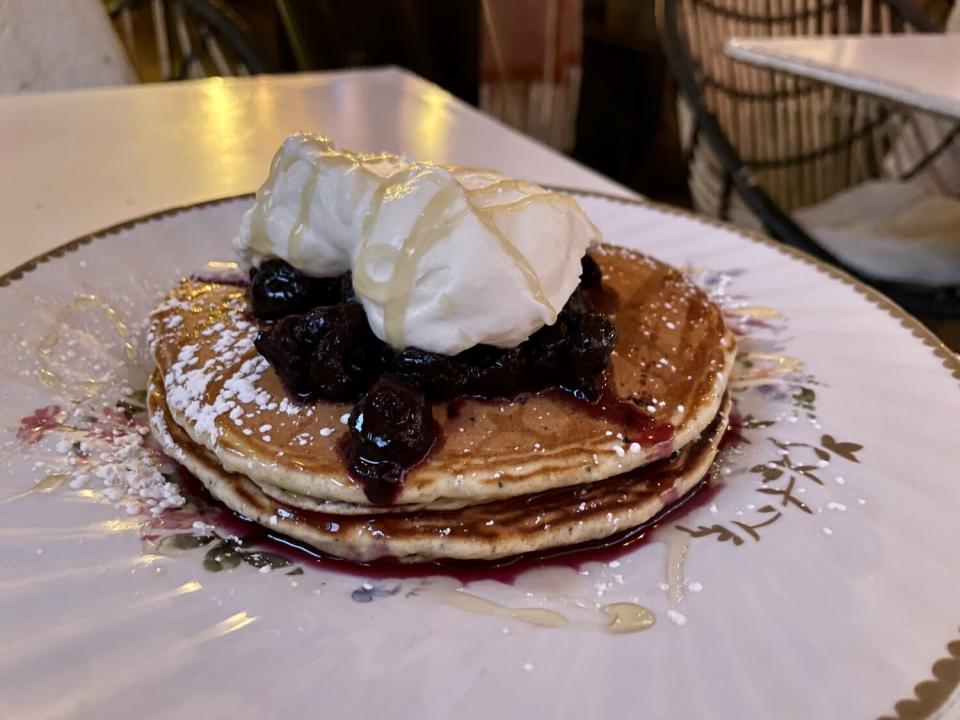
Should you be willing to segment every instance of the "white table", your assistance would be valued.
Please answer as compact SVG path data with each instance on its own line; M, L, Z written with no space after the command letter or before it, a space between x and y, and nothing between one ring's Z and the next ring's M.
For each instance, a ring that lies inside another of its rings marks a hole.
M878 97L948 117L960 119L960 33L946 34L922 34L887 36L853 36L782 38L731 38L726 45L726 53L731 57L750 64L784 72Z
M414 158L496 168L511 175L545 183L633 196L632 192L472 108L431 83L401 69L389 68L376 70L209 80L0 98L0 219L0 272L70 239L140 215L179 205L252 191L264 180L271 157L284 137L301 129L325 133L350 150L403 152Z

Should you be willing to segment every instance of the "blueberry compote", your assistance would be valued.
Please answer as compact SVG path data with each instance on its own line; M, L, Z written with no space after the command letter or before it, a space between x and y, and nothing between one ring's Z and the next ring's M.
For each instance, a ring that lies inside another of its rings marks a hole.
M429 451L435 440L436 432L430 406L423 391L406 377L389 374L380 377L356 404L349 420L350 438L345 454L352 475L363 482L366 494L371 503L388 504L398 491L406 470L421 460Z
M350 275L324 279L310 278L280 259L267 260L251 271L249 298L251 314L261 322L255 346L270 363L289 392L302 400L357 401L349 421L350 433L342 451L351 475L362 482L369 501L388 505L399 490L405 472L427 455L438 437L431 404L465 395L484 398L507 398L556 386L590 404L600 399L604 374L618 334L608 314L615 310L615 296L602 286L602 272L589 254L582 261L581 281L553 325L545 326L517 347L506 349L480 345L452 357L410 348L397 352L374 336L354 295Z
M332 305L352 301L354 297L350 273L334 278L313 278L303 274L283 260L269 258L250 271L250 301L253 314L261 320L274 320L291 315L305 312L319 305Z

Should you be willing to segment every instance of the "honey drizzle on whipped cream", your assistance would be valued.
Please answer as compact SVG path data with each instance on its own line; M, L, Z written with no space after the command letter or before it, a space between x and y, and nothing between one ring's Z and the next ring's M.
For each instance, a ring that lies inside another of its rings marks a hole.
M424 254L449 231L452 224L469 208L499 242L501 248L523 275L533 298L550 312L550 323L555 322L558 312L546 297L539 279L531 264L497 225L493 216L494 211L515 211L534 201L558 198L573 200L549 191L524 197L506 205L486 207L478 205L472 200L471 195L510 188L518 190L529 183L503 178L485 187L474 190L467 189L454 177L431 198L412 229L399 248L388 246L369 247L369 237L382 201L389 189L409 181L410 176L398 181L395 174L389 184L384 184L376 194L375 203L364 222L364 239L353 268L355 286L363 293L384 306L384 328L387 342L396 347L404 346L404 321L416 278L417 267ZM393 270L388 280L378 281L372 277L370 265L378 261L393 262ZM467 206L443 219L460 196L461 190ZM403 176L407 170L397 174Z
M421 258L435 243L441 239L459 213L445 220L443 218L456 196L457 184L451 183L436 193L426 205L400 249L380 245L376 249L393 250L393 269L388 281L378 282L370 277L369 264L371 254L368 243L364 243L354 265L355 276L362 279L363 284L381 287L383 291L378 299L384 306L384 329L387 342L395 347L404 346L404 320L416 277L417 267Z
M416 279L417 268L423 255L449 232L452 223L470 209L493 236L514 265L522 274L533 299L549 311L548 325L555 322L559 311L548 299L534 267L496 222L495 212L516 212L535 202L557 202L576 208L576 202L570 197L541 188L530 182L500 177L480 188L467 188L456 175L466 169L454 166L418 163L386 176L373 171L367 164L397 157L388 153L356 154L338 150L328 138L302 135L298 137L303 146L311 146L327 160L351 165L374 180L378 185L371 199L371 205L362 223L363 236L353 267L354 282L358 290L384 306L384 330L387 342L396 347L405 345L405 317ZM383 201L390 191L399 187L436 167L444 169L453 176L427 204L411 231L398 248L391 246L369 247L369 240ZM251 249L264 256L271 255L267 237L267 217L273 206L273 188L280 173L288 170L301 156L284 156L278 152L272 161L267 180L257 192L256 209L251 221ZM297 221L292 226L287 241L288 260L295 266L302 264L301 245L303 235L310 230L310 205L318 183L321 167L315 164L301 191ZM476 199L510 189L527 194L504 205L483 206ZM393 268L388 280L376 280L373 276L374 264L393 263ZM462 194L466 207L444 219ZM532 187L543 191L531 193Z
M310 210L310 201L315 192L319 178L320 168L315 167L301 189L300 204L297 223L291 232L288 244L288 251L291 264L296 266L302 264L301 247L303 234L309 228Z
M516 267L522 272L534 299L549 310L551 314L550 324L554 323L558 312L549 301L544 292L539 279L526 257L522 254L497 225L493 217L492 209L476 205L468 195L467 202L487 228L499 240L501 247L510 258ZM492 206L498 210L516 210L524 207L535 199L535 196L527 196L505 206ZM545 196L536 196L536 199L551 197L562 197L555 193L546 193ZM504 183L510 182L515 183L515 188L520 188L516 181L503 180ZM498 186L498 190L504 189Z

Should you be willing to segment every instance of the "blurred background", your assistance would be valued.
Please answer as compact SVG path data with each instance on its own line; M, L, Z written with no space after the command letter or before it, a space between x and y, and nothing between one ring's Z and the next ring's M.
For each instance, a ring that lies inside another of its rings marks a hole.
M23 46L32 44L28 62L0 43L0 59L23 65L24 77L6 91L32 91L136 81L145 82L173 81L207 76L321 70L386 65L405 67L497 117L650 197L685 203L686 191L674 102L675 90L657 39L653 0L0 0L0 16L20 13L19 25L31 24L47 45L82 57L87 44L106 67L73 67L45 73L37 66L39 46L20 32ZM107 28L93 17L98 11L109 15L114 38L107 37ZM27 17L43 5L42 17Z
M956 348L960 343L960 123L801 79L732 62L722 50L731 36L867 35L959 31L960 14L953 0L0 0L0 94L146 82L175 82L213 76L283 73L390 65L405 67L471 104L653 200L673 204L769 234L839 266L873 284L925 321Z

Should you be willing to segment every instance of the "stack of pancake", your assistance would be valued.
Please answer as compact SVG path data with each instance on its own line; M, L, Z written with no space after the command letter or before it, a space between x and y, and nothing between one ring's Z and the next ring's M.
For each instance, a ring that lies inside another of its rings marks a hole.
M607 392L598 404L579 401L559 389L506 400L463 398L433 406L440 438L427 458L408 472L394 501L388 506L371 504L361 483L350 477L342 458L352 406L321 401L303 404L291 397L253 343L258 327L248 313L244 287L189 279L180 282L151 316L150 343L157 366L148 391L152 430L164 449L196 475L216 498L241 515L329 555L365 562L387 557L408 563L442 559L489 560L601 540L644 526L695 488L708 472L727 424L729 398L726 389L736 346L716 306L675 269L643 255L617 247L603 246L591 251L604 273L604 283L619 294L619 308L613 316L619 335L608 373Z

